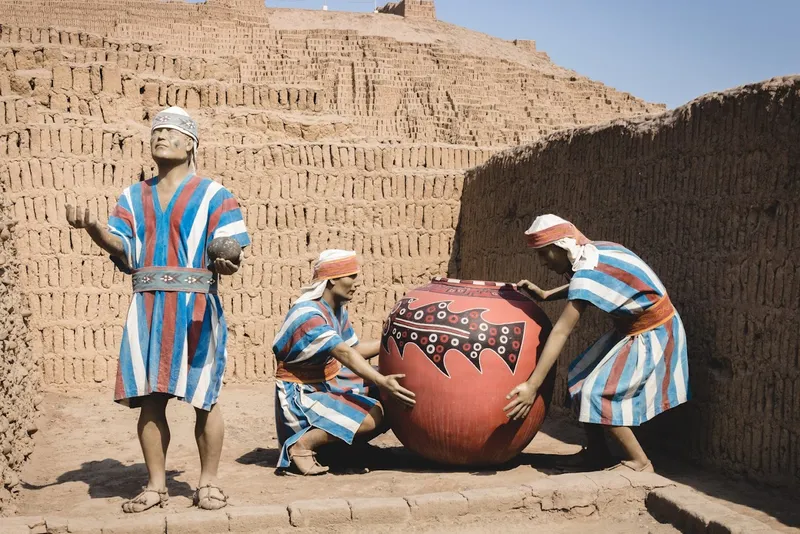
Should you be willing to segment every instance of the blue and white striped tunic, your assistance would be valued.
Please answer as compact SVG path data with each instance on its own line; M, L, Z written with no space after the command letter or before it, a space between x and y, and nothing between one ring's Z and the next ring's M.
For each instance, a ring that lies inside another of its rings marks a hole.
M638 426L664 411L686 402L689 398L686 336L681 319L677 312L668 322L644 333L630 336L611 330L600 338L570 364L568 379L569 391L581 422L618 426ZM582 269L575 272L570 282L567 299L586 301L616 318L630 318L647 310L667 294L663 284L649 266L631 251L617 244L604 242L595 242L599 255L599 264L593 269Z
M346 367L342 367L337 376L331 380L313 383L300 383L276 380L275 416L277 432L281 450L278 468L289 468L288 448L296 442L311 428L319 428L349 444L353 442L354 436L369 412L377 403L377 387L365 382ZM294 367L323 366L332 361L331 350L342 342L352 347L359 343L344 306L337 313L322 299L297 303L289 311L286 318L273 343L273 351L277 360L290 368Z
M222 384L227 358L226 346L227 332L221 301L216 294L169 291L148 291L133 293L123 333L115 391L115 401L131 407L139 407L142 397L155 393L166 393L185 401L200 409L209 410L216 403ZM137 183L125 189L108 221L108 230L121 239L127 258L127 266L115 261L124 272L152 267L206 269L208 262L206 250L209 241L221 237L234 237L243 247L251 243L236 198L216 181L189 174L181 183L165 209L161 207L156 187L157 177Z

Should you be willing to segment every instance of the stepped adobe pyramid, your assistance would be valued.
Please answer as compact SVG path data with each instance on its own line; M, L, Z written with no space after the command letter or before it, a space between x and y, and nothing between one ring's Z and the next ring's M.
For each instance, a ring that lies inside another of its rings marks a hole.
M364 258L363 286L352 306L357 331L364 337L378 336L385 313L408 289L447 272L465 172L501 149L525 143L560 129L665 109L558 67L530 41L505 41L439 21L431 0L406 0L384 6L374 14L266 8L259 0L208 0L201 4L152 0L0 0L0 186L19 228L20 288L32 308L33 352L41 354L45 383L76 384L114 380L119 342L130 293L129 283L84 234L67 229L63 205L68 201L86 202L104 220L124 186L154 174L148 143L150 120L159 109L174 104L185 108L200 122L200 172L219 180L239 197L254 243L245 267L223 287L223 301L231 330L229 379L250 381L270 378L274 370L270 341L292 298L310 274L309 264L324 247L356 249Z

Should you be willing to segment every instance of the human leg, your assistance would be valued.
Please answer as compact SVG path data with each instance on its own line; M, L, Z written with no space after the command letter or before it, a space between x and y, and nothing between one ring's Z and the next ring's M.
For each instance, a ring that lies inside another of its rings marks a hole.
M129 501L123 503L123 510L127 513L136 513L144 511L157 505L164 506L168 499L166 484L165 459L170 440L170 433L165 411L170 396L154 393L143 398L142 400L137 428L138 435L148 473L148 482L141 493Z
M196 408L195 437L200 457L201 467L201 473L197 491L195 495L195 504L204 509L218 509L226 506L227 498L220 488L216 486L216 482L224 435L224 421L220 404L214 404L209 411Z
M637 471L653 471L652 465L646 454L642 448L630 427L620 426L609 426L605 429L617 442L621 447L627 459L611 469L624 468L628 468Z

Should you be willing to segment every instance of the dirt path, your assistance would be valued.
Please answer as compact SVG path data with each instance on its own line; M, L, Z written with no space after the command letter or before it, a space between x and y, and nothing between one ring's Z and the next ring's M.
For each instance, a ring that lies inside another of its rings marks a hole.
M347 474L348 466L356 467L364 455L348 449L353 461L338 466L338 474L307 478L275 475L274 468L278 452L273 417L273 385L229 386L223 389L221 402L226 420L226 433L219 481L236 505L287 503L293 500L337 496L395 496L483 487L521 484L554 472L546 468L553 455L570 454L579 449L580 430L569 422L552 418L515 463L500 471L450 471L422 462L403 449L393 435L387 434L373 441L379 448L369 458L372 469L367 474ZM111 393L107 389L73 394L47 393L35 451L22 476L23 484L19 515L36 515L48 510L70 515L102 516L121 515L120 503L138 493L147 478L136 435L137 411L118 406L110 400ZM172 401L168 409L172 437L168 458L168 484L171 496L170 511L181 511L190 505L190 497L199 475L199 465L193 434L194 411L189 405Z
M273 384L251 386L231 385L224 387L221 400L226 420L226 435L219 480L234 505L286 504L294 500L333 497L399 496L486 487L519 485L560 471L552 468L554 456L576 453L583 434L571 420L550 416L543 429L513 464L495 471L452 470L424 462L402 448L392 433L374 440L375 450L367 454L349 448L339 452L335 474L307 478L275 475L274 467L278 453L273 414ZM92 391L46 394L34 455L23 471L19 515L51 514L100 518L122 515L119 504L138 493L147 478L136 435L137 412L112 403L109 389L97 389ZM696 489L725 506L763 522L783 532L799 532L800 511L790 497L773 490L727 479L667 458L653 458L661 474ZM167 412L173 434L168 459L168 482L171 498L167 513L184 512L190 505L190 498L200 470L193 434L194 410L181 402L171 402ZM520 533L527 521L514 519L504 531ZM446 532L443 526L422 524L414 532ZM656 524L643 523L640 532L669 532ZM477 532L485 532L486 525L468 523L457 527ZM553 525L553 532L573 532L574 521L567 526ZM363 461L371 468L366 474L351 473Z

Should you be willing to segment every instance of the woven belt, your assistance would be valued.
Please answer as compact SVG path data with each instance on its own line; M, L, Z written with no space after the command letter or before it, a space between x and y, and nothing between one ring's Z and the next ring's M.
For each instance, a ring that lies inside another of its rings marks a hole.
M616 330L621 334L628 336L634 336L654 329L670 321L676 312L668 295L666 293L662 298L642 313L634 316L622 318L615 318L614 322Z
M134 271L132 277L133 292L150 292L157 291L203 293L217 294L217 277L214 273L206 269L199 269L172 267L146 267Z
M336 377L342 368L341 363L337 360L332 358L326 365L317 365L313 366L307 365L299 365L287 366L283 361L278 361L275 377L278 380L289 382L311 384L325 382L331 380Z

